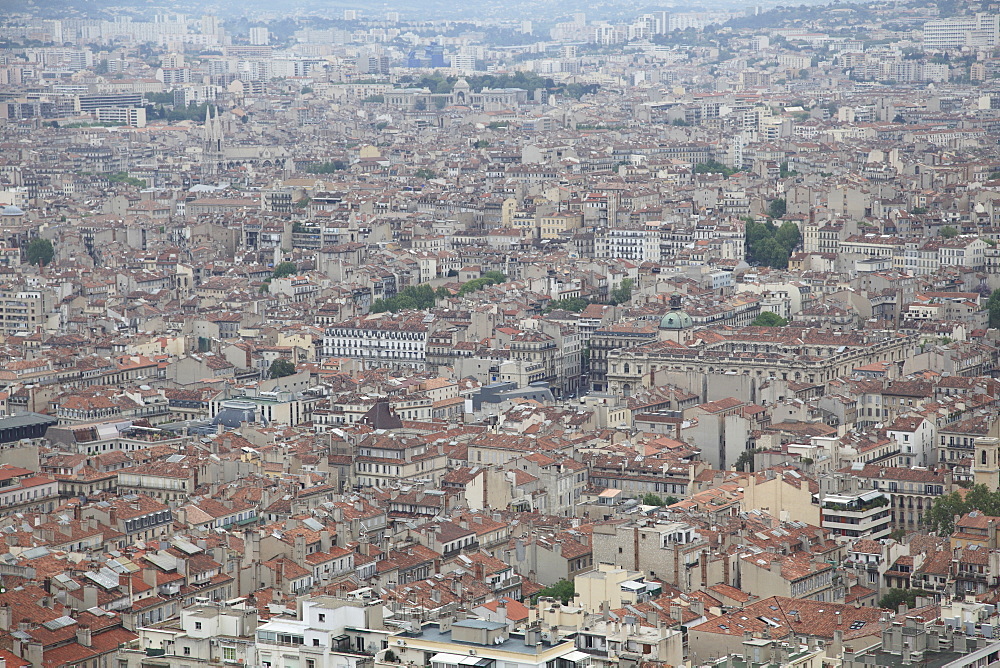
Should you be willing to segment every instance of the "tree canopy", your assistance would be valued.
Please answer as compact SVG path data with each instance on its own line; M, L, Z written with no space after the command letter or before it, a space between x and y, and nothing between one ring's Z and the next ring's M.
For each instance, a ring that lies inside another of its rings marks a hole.
M278 264L274 269L272 273L272 278L284 278L295 274L297 270L296 263L285 261Z
M29 242L25 249L25 259L29 264L40 265L47 265L52 261L54 254L54 249L50 240L39 237L36 237Z
M992 291L986 303L987 309L989 313L989 327L994 328L1000 327L1000 289Z
M485 272L480 278L473 279L463 284L459 290L458 296L463 296L482 289L487 286L506 282L507 278L502 272L496 271Z
M541 589L533 598L533 602L537 602L538 598L543 597L551 597L560 600L563 604L567 604L572 601L575 594L575 587L573 582L569 580L563 579L553 585Z
M296 372L294 363L288 359L284 358L280 358L273 361L269 369L269 377L273 379L292 375Z
M916 605L916 598L926 592L918 589L910 589L892 588L878 601L878 607L894 610L897 610L899 605L903 603L907 604L908 608L914 608Z
M782 327L788 325L788 320L773 312L765 311L759 314L751 323L752 326L773 327Z
M431 308L435 305L436 292L428 283L415 286L408 286L393 297L375 300L370 309L372 313L390 312L394 313L403 310L426 309Z
M632 279L626 278L622 280L619 286L613 289L610 294L610 301L614 304L618 305L627 303L631 300L633 287L633 283Z
M574 298L570 297L551 301L544 309L544 313L549 313L555 310L562 310L574 312L581 312L590 304L589 300L582 298Z
M781 269L786 269L788 265L788 260L793 250L800 242L801 234L797 225L791 221L785 221L779 228L770 220L760 223L748 220L745 227L746 247L747 258L749 262Z
M680 501L677 497L672 496L660 497L659 495L650 492L643 495L640 500L643 505L656 506L669 506Z
M694 172L698 174L707 173L719 173L728 178L739 171L714 160L709 160L711 161L695 164Z
M937 497L925 515L925 520L929 527L941 536L951 534L954 529L954 516L963 516L975 509L989 516L1000 516L1000 490L992 491L984 485L978 484L971 487L965 493L955 492Z
M782 218L785 214L787 210L786 200L781 197L770 202L768 210L768 214L771 218L778 219Z

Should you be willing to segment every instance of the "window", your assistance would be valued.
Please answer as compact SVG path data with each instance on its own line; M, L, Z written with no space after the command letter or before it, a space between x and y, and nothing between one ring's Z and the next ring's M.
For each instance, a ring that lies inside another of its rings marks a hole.
M195 629L197 630L201 630L203 627L202 622L195 622Z
M183 648L183 655L188 656L190 656L191 652L191 651L190 647L186 646L184 647Z
M320 613L319 615L318 613L318 621L321 622L325 622L325 615L324 613Z
M236 647L223 647L223 659L226 661L236 661Z

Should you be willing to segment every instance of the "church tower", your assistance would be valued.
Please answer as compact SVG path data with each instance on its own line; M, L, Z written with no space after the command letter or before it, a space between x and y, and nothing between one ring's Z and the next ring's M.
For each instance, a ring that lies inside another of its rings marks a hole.
M205 121L203 129L203 169L206 174L216 174L223 158L223 134L221 120L217 107L213 116L213 107L207 107Z
M973 464L973 471L974 483L986 485L991 492L1000 489L1000 439L993 437L980 437L975 440L975 458Z

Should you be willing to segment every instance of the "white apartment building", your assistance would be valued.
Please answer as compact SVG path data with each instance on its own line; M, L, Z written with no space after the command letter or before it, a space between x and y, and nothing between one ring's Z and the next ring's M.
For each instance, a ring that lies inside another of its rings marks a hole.
M256 638L257 657L261 668L361 668L371 665L374 654L385 648L390 632L383 629L382 602L376 599L345 600L324 596L299 601L296 619L275 618L257 627Z
M924 23L924 50L940 50L959 49L966 46L982 48L994 48L1000 41L1000 14L977 13L973 16L959 16L928 21Z
M323 345L323 357L343 357L362 360L374 368L383 367L410 368L421 371L425 368L427 339L432 329L433 317L420 314L394 314L384 313L355 318L331 326L326 329Z

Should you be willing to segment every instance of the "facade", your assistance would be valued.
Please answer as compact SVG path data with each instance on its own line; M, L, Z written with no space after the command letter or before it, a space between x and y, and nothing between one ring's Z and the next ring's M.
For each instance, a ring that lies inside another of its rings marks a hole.
M374 368L385 366L423 370L426 363L426 348L428 336L432 333L432 327L421 316L384 314L380 317L355 319L338 323L326 329L323 346L323 357L345 357L362 361L365 365Z

